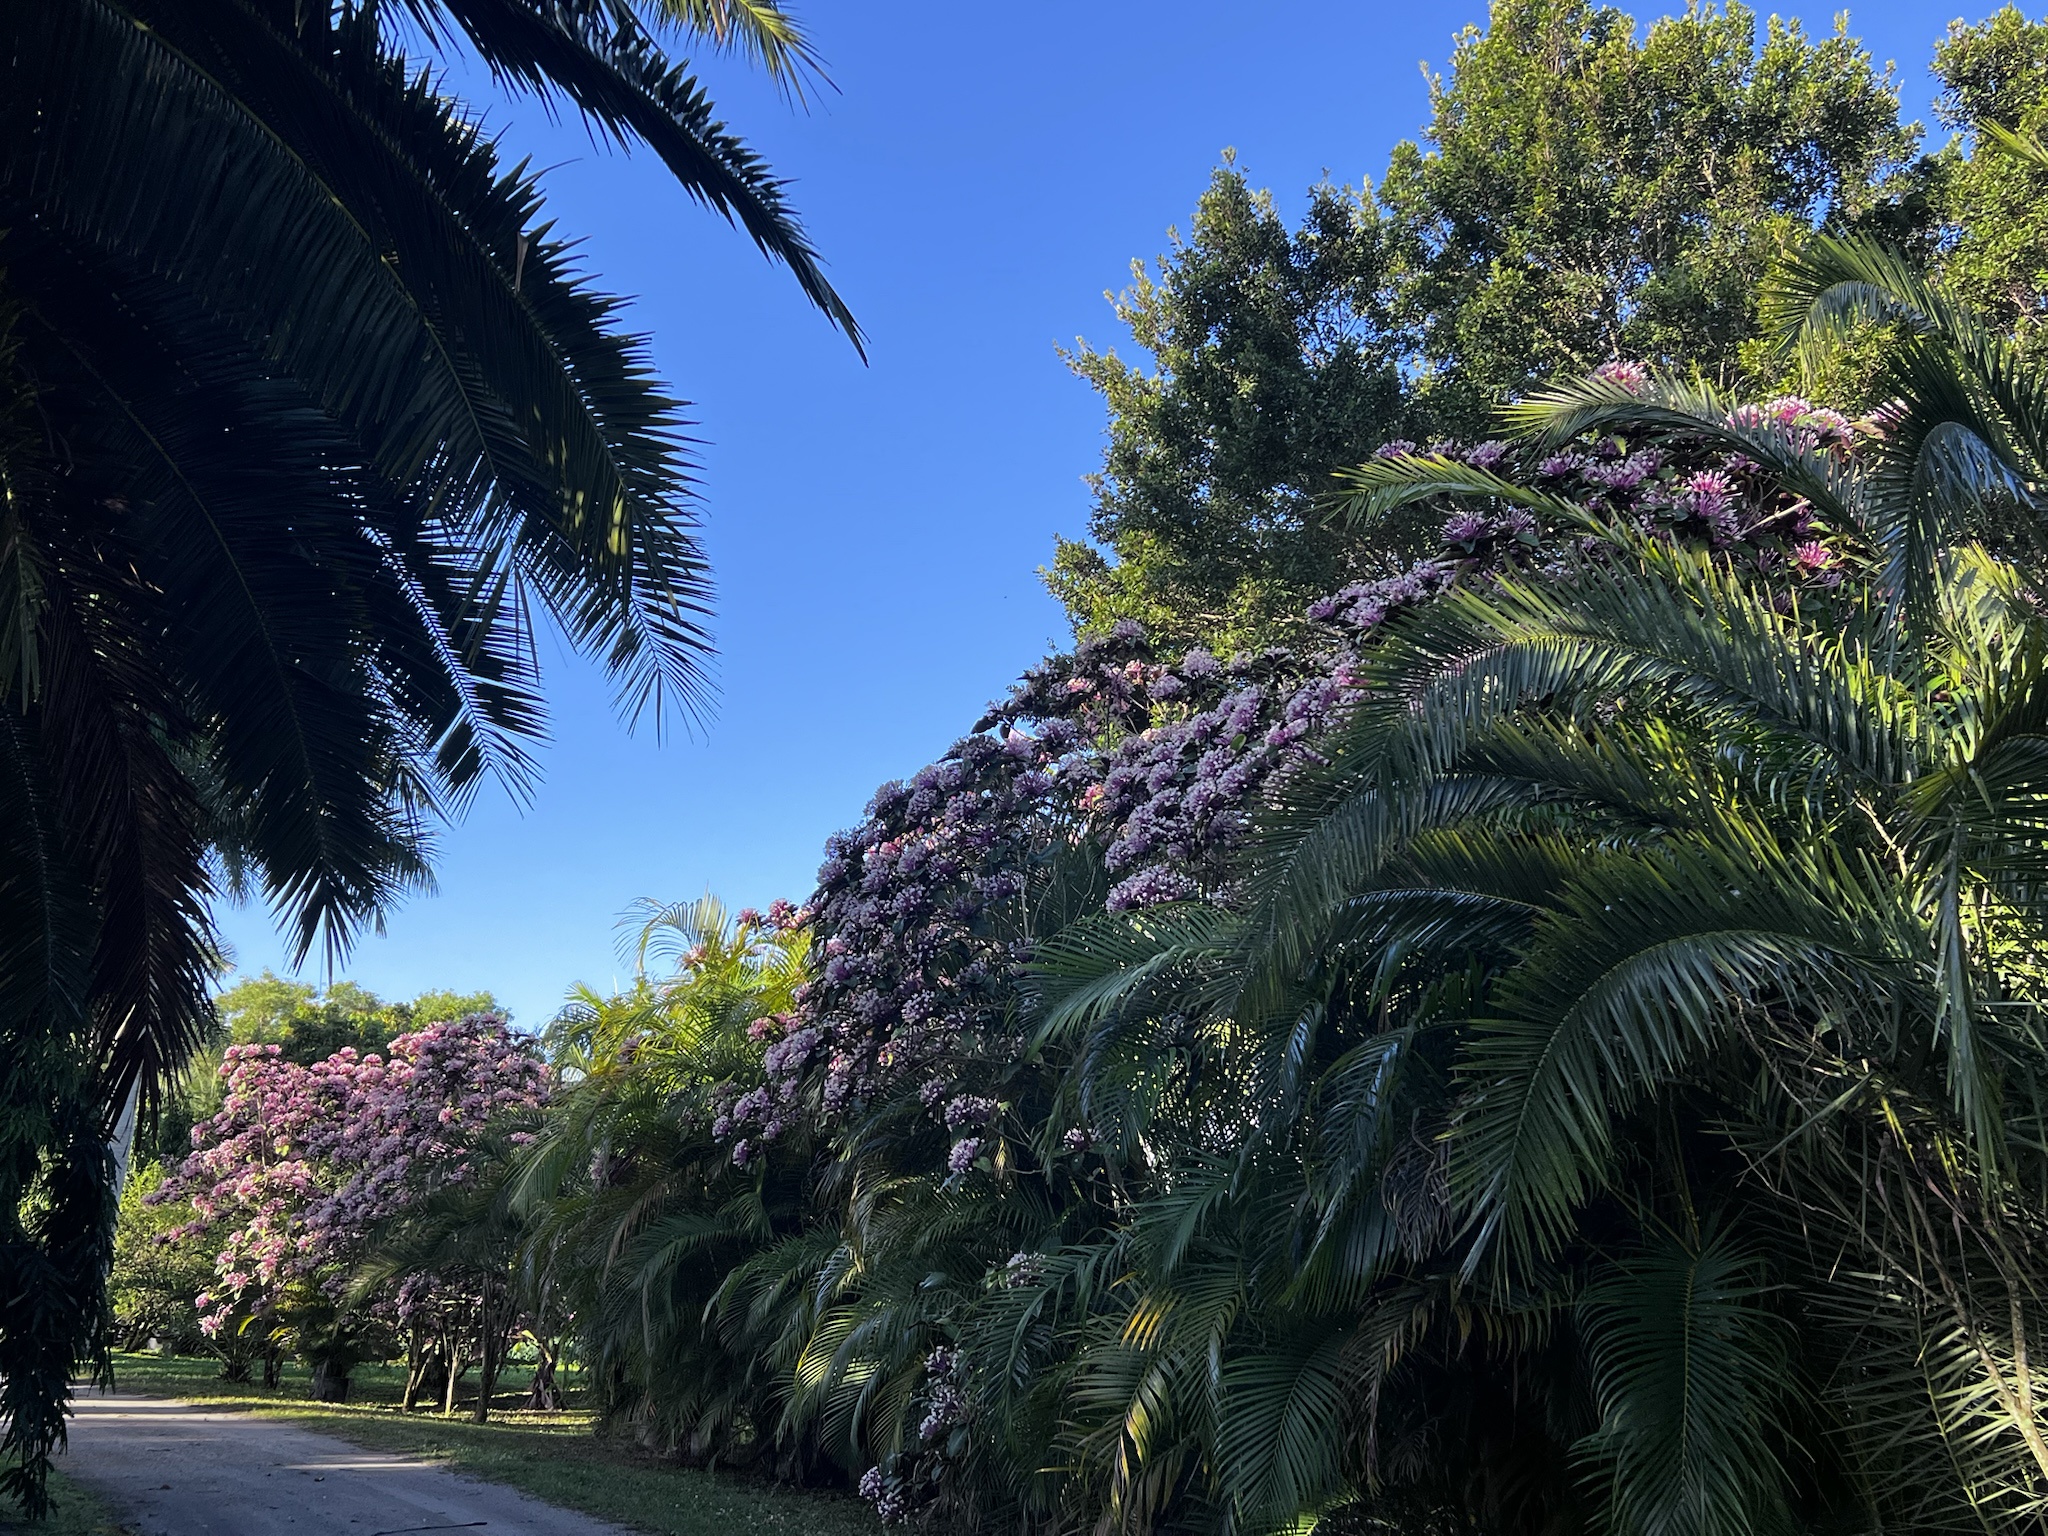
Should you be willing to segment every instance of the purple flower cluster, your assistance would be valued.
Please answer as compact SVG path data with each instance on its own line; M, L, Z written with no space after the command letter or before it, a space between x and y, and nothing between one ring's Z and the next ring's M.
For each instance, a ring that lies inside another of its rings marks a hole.
M1650 372L1641 362L1617 359L1602 364L1594 370L1593 377L1598 380L1618 385L1632 393L1641 393L1650 383Z
M1710 446L1679 443L1638 444L1608 434L1541 457L1532 468L1544 488L1642 531L1746 557L1760 573L1789 569L1796 578L1814 577L1834 562L1795 558L1792 550L1814 533L1810 507L1786 495L1749 456ZM1732 410L1731 426L1768 431L1806 453L1845 456L1853 448L1854 428L1841 414L1789 396ZM1638 394L1649 388L1649 375L1637 365L1615 364L1599 373Z
M1426 559L1395 575L1346 587L1313 603L1306 614L1314 623L1335 625L1364 634L1381 625L1391 614L1439 595L1459 574L1459 565L1447 559ZM1459 515L1481 517L1477 513Z
M985 1096L964 1094L953 1098L946 1105L943 1118L949 1130L958 1131L967 1126L985 1126L994 1116L999 1106L996 1100Z
M1584 543L1582 529L1549 526L1529 508L1489 496L1447 506L1436 543L1401 570L1336 591L1310 608L1308 638L1299 648L1221 658L1199 649L1165 662L1129 620L1039 665L936 763L877 792L862 824L830 840L815 897L799 916L812 922L819 968L767 1056L768 1085L734 1102L717 1128L720 1136L770 1137L800 1111L837 1121L899 1094L941 1139L948 1176L967 1175L1005 1136L1008 1077L1023 1059L1015 1018L1018 978L1030 955L1029 894L1038 871L1083 840L1100 849L1112 912L1193 899L1229 899L1232 861L1263 800L1293 773L1320 760L1318 745L1360 697L1361 656L1392 616L1507 570L1553 571ZM1808 510L1788 500L1751 462L1706 442L1636 441L1606 433L1520 463L1510 443L1431 444L1429 451L1511 479L1526 478L1601 517L1752 561L1758 571L1821 587L1840 579L1838 558L1818 537ZM1786 398L1737 415L1791 436L1816 452L1847 452L1851 429L1838 415ZM1623 362L1599 376L1635 393L1653 387L1645 370Z
M1105 846L1104 866L1116 879L1105 902L1110 911L1121 911L1223 893L1229 857L1248 828L1259 796L1280 774L1316 757L1310 744L1342 716L1345 703L1355 693L1345 661L1351 654L1340 647L1307 669L1293 654L1277 651L1223 665L1199 651L1193 669L1184 661L1169 700L1197 699L1205 689L1217 698L1206 710L1184 705L1159 710L1160 723L1126 737L1105 759L1101 782L1084 800Z
M1795 396L1781 396L1770 401L1739 406L1730 413L1730 420L1737 425L1749 427L1771 427L1783 433L1802 450L1813 453L1847 453L1854 444L1854 427L1844 415Z
M941 1344L927 1353L921 1397L923 1412L910 1445L887 1456L882 1464L869 1468L858 1481L859 1496L870 1502L885 1525L902 1522L916 1509L927 1513L958 1452L956 1432L970 1421L971 1408L966 1388L968 1361L959 1351Z

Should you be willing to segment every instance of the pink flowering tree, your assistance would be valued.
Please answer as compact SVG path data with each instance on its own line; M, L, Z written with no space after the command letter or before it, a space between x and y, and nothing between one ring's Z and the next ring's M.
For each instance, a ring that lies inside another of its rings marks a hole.
M205 1230L219 1242L213 1287L199 1298L201 1326L213 1333L251 1323L291 1327L320 1378L343 1382L358 1333L343 1303L346 1279L376 1228L415 1203L477 1180L488 1139L509 1119L529 1118L545 1104L551 1087L547 1070L529 1043L510 1033L499 1015L475 1014L398 1037L386 1056L347 1049L307 1066L288 1062L275 1044L232 1047L221 1066L227 1092L220 1111L193 1129L193 1150L155 1197L188 1200L198 1217L186 1231Z

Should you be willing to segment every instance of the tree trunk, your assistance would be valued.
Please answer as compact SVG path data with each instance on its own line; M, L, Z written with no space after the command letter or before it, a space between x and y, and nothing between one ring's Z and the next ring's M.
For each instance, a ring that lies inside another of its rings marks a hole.
M509 1297L501 1297L493 1280L487 1276L484 1282L479 1317L480 1334L479 1391L472 1420L479 1424L487 1422L496 1386L509 1345L510 1317Z
M263 1350L263 1370L262 1383L265 1388L274 1389L279 1387L281 1376L282 1350L274 1343L266 1343ZM246 1371L241 1379L247 1380Z
M415 1407L424 1376L424 1362L418 1329L411 1330L407 1350L407 1377L401 1400L401 1413L410 1413Z
M529 1410L555 1412L564 1408L563 1394L557 1380L557 1351L553 1341L539 1332L531 1334L536 1348L537 1360L526 1404Z
M400 1411L409 1413L416 1408L423 1393L438 1395L441 1384L436 1376L437 1367L443 1367L443 1357L436 1343L417 1334L409 1350L407 1379Z
M347 1400L350 1384L349 1373L345 1370L336 1368L333 1362L325 1358L313 1361L310 1382L312 1400L320 1402L343 1402Z
M447 1362L447 1372L442 1410L443 1417L452 1417L455 1409L460 1378L468 1370L470 1362L463 1358L456 1341L451 1335L444 1335L444 1346Z
M494 1347L492 1339L488 1333L483 1341L479 1367L479 1388L472 1414L472 1421L481 1425L488 1421L491 1402L500 1368L500 1351Z

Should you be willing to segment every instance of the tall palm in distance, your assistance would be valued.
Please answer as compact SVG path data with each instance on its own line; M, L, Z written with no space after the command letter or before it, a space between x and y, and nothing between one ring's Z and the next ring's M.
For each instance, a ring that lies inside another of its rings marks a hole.
M666 43L689 35L743 51L801 90L811 55L784 12L759 0L448 0L303 6L272 0L60 0L0 14L0 689L0 1052L7 1106L0 1160L0 1394L11 1489L36 1509L70 1374L99 1331L112 1193L106 1132L126 1102L151 1099L204 1028L210 951L207 905L223 870L261 890L304 953L335 955L430 871L431 827L490 777L524 793L545 719L533 638L544 621L605 664L628 716L689 711L702 702L709 578L697 539L683 415L618 315L549 230L532 174L500 164L490 140L401 43L467 48L504 88L568 104L607 137L654 151L687 193L742 227L858 345L858 333L767 167L727 130Z

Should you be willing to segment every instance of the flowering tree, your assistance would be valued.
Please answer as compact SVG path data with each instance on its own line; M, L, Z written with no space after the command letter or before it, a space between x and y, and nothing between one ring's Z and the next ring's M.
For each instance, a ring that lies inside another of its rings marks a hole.
M476 1180L483 1137L501 1117L538 1111L549 1095L549 1075L535 1052L494 1014L474 1014L396 1038L388 1058L347 1049L305 1067L285 1060L276 1044L230 1047L222 1068L227 1090L221 1110L193 1129L194 1150L153 1198L189 1200L198 1219L180 1232L207 1230L219 1238L215 1286L199 1298L202 1327L215 1334L239 1317L300 1320L302 1344L322 1378L335 1373L322 1366L347 1354L341 1337L313 1338L308 1326L338 1325L343 1283L374 1228L417 1201Z
M1323 762L1321 747L1360 698L1366 661L1388 620L1457 586L1483 586L1506 574L1544 577L1605 556L1602 526L1709 550L1809 602L1829 603L1851 549L1835 545L1813 510L1749 457L1706 435L1636 430L1593 433L1556 448L1505 442L1388 444L1384 458L1443 468L1460 493L1422 500L1368 530L1384 570L1311 606L1293 646L1222 657L1200 648L1162 657L1135 623L1123 622L1038 667L937 763L876 793L862 824L831 839L810 908L819 967L765 1059L769 1082L740 1099L714 1129L742 1164L804 1115L852 1167L871 1157L926 1182L892 1184L914 1310L895 1303L874 1203L851 1202L842 1223L872 1303L848 1296L814 1337L880 1336L884 1309L918 1319L885 1366L902 1385L873 1395L903 1404L893 1429L868 1431L865 1489L890 1516L946 1499L950 1479L974 1456L972 1358L961 1346L964 1320L1034 1270L1033 1243L1122 1223L1132 1187L1151 1176L1142 1136L1149 1084L1134 1077L1106 1094L1116 1062L1075 1074L1029 1026L1031 970L1065 926L1090 914L1151 912L1177 922L1199 901L1235 903L1245 841L1291 780ZM1738 424L1787 435L1817 461L1846 461L1855 431L1841 416L1793 397L1741 408ZM924 1237L967 1206L980 1212L944 1261L932 1258ZM1626 395L1651 386L1643 370L1622 363L1600 371L1600 386ZM879 1360L838 1351L850 1390ZM932 1287L928 1275L979 1267L979 1283Z
M1310 607L1302 645L1221 659L1198 647L1173 660L1160 658L1130 620L1039 666L936 764L877 791L862 825L829 841L813 908L823 965L789 1031L767 1060L772 1085L744 1101L728 1122L734 1136L773 1137L805 1082L816 1108L832 1121L905 1089L951 1134L950 1169L958 1174L989 1150L1000 1103L985 1079L1018 1056L1019 1038L1006 1024L1020 966L1047 925L1032 915L1032 881L1046 879L1058 849L1084 843L1099 851L1105 907L1118 912L1228 893L1232 854L1252 825L1258 803L1292 772L1320 760L1315 744L1343 715L1363 648L1394 613L1503 570L1556 571L1600 546L1579 524L1505 496L1435 505L1407 525L1376 530L1390 552L1388 574L1332 594ZM1828 589L1840 580L1840 555L1822 538L1809 505L1785 493L1755 462L1721 447L1603 434L1530 456L1504 442L1386 445L1382 458L1436 457L1486 475L1524 475L1558 503L1636 530L1716 550L1792 588ZM1847 454L1852 426L1838 414L1790 397L1744 408L1743 419L1786 429L1820 455ZM1617 363L1597 375L1619 389L1642 388L1643 370Z

